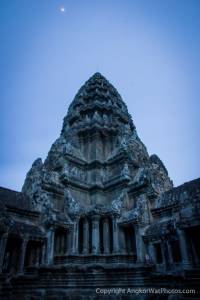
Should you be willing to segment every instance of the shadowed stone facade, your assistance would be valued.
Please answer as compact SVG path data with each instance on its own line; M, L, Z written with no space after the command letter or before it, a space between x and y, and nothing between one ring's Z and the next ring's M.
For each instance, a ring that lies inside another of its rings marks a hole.
M197 290L200 280L200 178L175 188L162 161L155 155L150 156L137 134L135 126L125 104L116 89L100 74L96 73L81 87L70 106L64 119L61 135L52 146L44 163L40 158L35 161L27 175L21 192L0 188L0 299L100 299L165 299L184 299L184 295L174 296L162 295L119 295L103 296L95 292L97 288L129 288L140 287L193 288Z

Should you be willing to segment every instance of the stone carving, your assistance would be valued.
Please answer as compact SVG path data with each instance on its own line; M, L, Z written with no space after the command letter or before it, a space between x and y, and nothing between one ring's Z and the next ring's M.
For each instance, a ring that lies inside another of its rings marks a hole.
M124 213L121 217L119 221L119 223L124 224L129 224L134 223L138 221L139 213L138 215L138 210L136 209L132 209L132 210L125 212Z
M127 150L128 146L127 145L127 139L124 137L122 137L120 143L121 141L120 145L121 143L120 148L122 148L123 150Z
M111 209L116 212L120 214L121 212L121 208L122 210L124 202L126 195L127 194L123 191L118 197L118 198L112 201L111 205Z
M74 166L65 166L63 169L63 171L61 175L61 180L68 181L70 179L77 180L81 181L86 182L87 178L87 173L85 172L80 168L78 168Z
M73 144L67 143L65 147L64 148L64 153L67 154L71 155L72 156L76 156L74 157L78 158L84 159L84 157L79 150L72 145Z
M59 175L58 173L54 171L49 171L51 172L45 172L43 178L43 182L47 184L58 185L59 185Z
M69 190L68 189L65 193L64 197L65 199L65 207L66 211L70 214L75 214L73 215L79 214L81 210L80 206L76 200L74 200Z
M142 168L139 168L133 180L134 184L141 185L145 184L147 183L149 179L148 172L146 168L140 167Z
M121 176L125 178L130 180L130 175L129 168L127 163L125 163L123 169L121 173Z

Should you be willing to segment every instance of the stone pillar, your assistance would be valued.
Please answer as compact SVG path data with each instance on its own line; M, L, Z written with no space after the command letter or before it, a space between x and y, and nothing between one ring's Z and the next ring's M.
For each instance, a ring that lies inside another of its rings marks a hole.
M0 272L2 272L4 259L6 247L8 236L8 235L9 234L5 233L1 236L0 241Z
M162 256L162 263L165 264L166 264L166 257L164 249L164 242L162 241L160 241L161 252Z
M150 261L155 264L156 264L155 249L154 245L150 242L148 245L148 254L150 258Z
M57 233L54 233L54 250L53 248L54 255L57 255L58 251L58 237Z
M37 243L36 252L36 266L39 266L40 262L41 248L41 247L40 243Z
M180 248L182 260L183 267L186 269L191 267L192 263L189 255L187 249L188 248L186 235L184 230L178 229L177 231L178 233L180 245Z
M65 234L67 233L61 233L60 239L61 237L61 244L60 242L61 245L60 254L64 254L65 252Z
M174 264L172 252L172 248L170 242L171 241L167 241L167 244L169 256L169 264L172 265Z
M68 251L68 228L66 228L64 242L64 255L66 255Z
M47 235L47 249L46 253L47 257L47 262L48 264L52 264L53 263L54 253L54 237L55 233L53 229L49 230L49 231Z
M46 254L46 241L43 241L42 246L42 251L41 264L45 264L46 262L46 258L45 260Z
M29 267L33 265L33 250L30 246L29 248L28 261L28 265ZM30 244L32 244L31 241Z
M83 223L83 254L88 254L89 252L89 226L87 218L84 218Z
M144 242L142 238L142 232L141 228L137 227L139 226L134 226L135 232L136 244L137 256L137 260L138 264L140 262L145 262L145 247Z
M24 239L23 238L20 250L19 262L18 267L18 272L21 274L23 274L24 270L25 259L26 251L27 241L28 240Z
M74 222L73 226L72 224L71 238L72 236L71 245L72 245L71 248L71 254L73 255L78 254L78 245L79 229L79 219L77 218Z
M71 254L73 254L74 256L76 248L75 245L76 237L75 232L76 228L76 224L73 225L72 236L71 234L72 239L72 243L71 246L72 244L71 250Z
M170 266L170 262L169 253L167 242L166 240L165 240L161 242L161 250L165 266L165 269L168 270Z
M109 254L110 252L110 243L111 245L110 240L111 236L110 235L110 230L109 221L107 218L103 220L103 240L104 254Z
M30 250L30 266L35 266L36 260L36 256L35 245L33 244L31 249Z
M99 247L100 242L99 235L99 216L93 216L92 221L92 254L98 254L100 251Z
M73 231L73 226L70 226L67 233L66 246L66 251L68 255L71 255L73 253L72 250L72 243L73 233L72 235Z
M75 233L74 231L75 239L75 254L78 254L79 252L79 224L80 218L78 218L76 219L75 228Z
M113 253L115 254L119 252L119 247L118 234L118 230L117 221L115 217L113 217L112 220L112 226L113 242Z
M120 250L120 254L127 254L126 244L126 240L125 235L124 227L120 226L119 229L119 240Z

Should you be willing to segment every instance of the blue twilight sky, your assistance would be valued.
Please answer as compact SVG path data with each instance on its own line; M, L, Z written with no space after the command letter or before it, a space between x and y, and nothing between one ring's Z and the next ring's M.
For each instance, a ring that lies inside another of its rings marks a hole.
M200 176L199 165L200 141L199 137L200 127L199 115L200 75L200 0L105 0L98 1L86 0L82 1L70 0L0 0L0 89L1 93L0 120L0 185L20 191L26 174L32 163L38 157L45 158L51 145L60 133L63 118L69 105L80 86L98 70L116 87L126 103L136 125L139 136L147 147L149 154L156 153L164 162L176 186Z

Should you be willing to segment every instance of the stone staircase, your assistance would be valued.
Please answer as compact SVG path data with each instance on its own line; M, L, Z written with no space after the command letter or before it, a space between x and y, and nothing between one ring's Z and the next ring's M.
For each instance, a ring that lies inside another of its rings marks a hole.
M76 299L76 298L68 298L79 293L81 298L77 298L77 299L97 299L96 289L122 289L144 287L151 286L150 273L152 269L151 266L147 266L136 264L124 265L126 264L116 264L115 268L107 265L102 266L91 264L86 266L78 266L70 265L62 266L42 267L36 270L32 270L28 273L14 278L10 281L8 285L3 285L0 295L0 299L18 299L35 300L50 299L54 300L67 299ZM10 291L10 298L4 298L3 295L9 295ZM103 295L100 299L105 299Z

